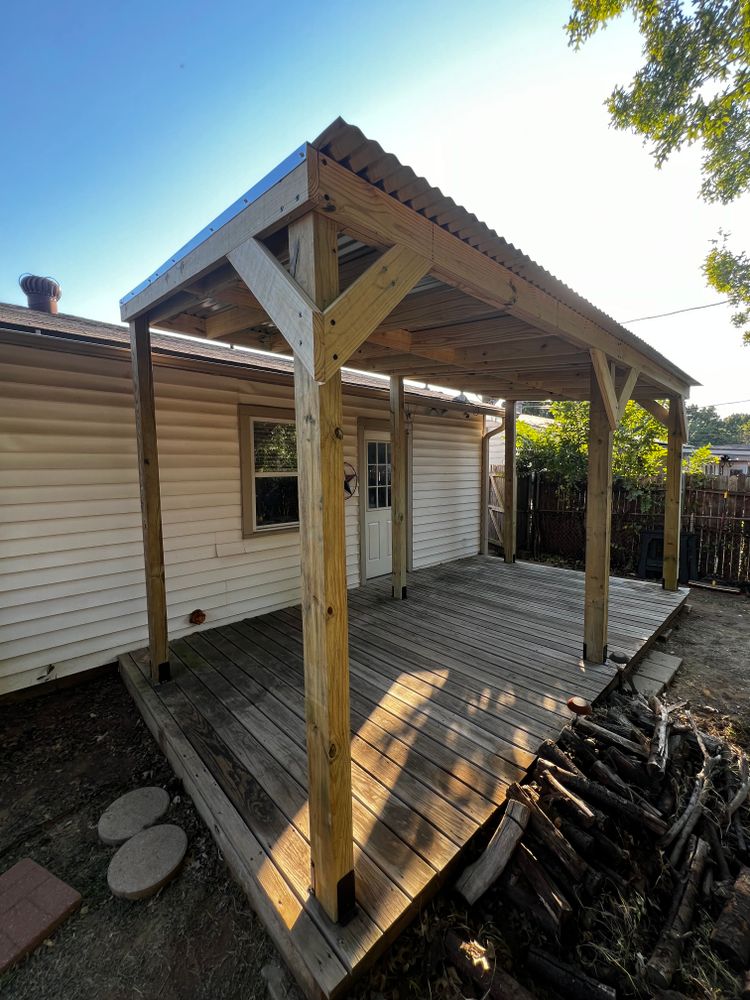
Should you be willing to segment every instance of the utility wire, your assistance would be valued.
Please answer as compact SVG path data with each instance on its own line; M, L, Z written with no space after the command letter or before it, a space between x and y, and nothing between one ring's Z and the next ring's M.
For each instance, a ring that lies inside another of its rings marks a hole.
M702 408L714 407L732 405L736 405L744 403L750 403L750 399L745 399L741 400L729 401L723 402L719 402L704 404Z
M645 321L677 315L683 313L711 308L718 306L730 304L729 300L724 300L703 305L674 310L669 312L636 318L621 321L625 324Z

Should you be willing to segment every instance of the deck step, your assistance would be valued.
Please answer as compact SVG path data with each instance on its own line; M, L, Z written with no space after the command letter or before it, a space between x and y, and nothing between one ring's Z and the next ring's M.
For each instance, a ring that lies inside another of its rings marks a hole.
M647 697L651 695L659 696L671 682L673 678L683 661L681 657L657 651L650 651L638 665L632 677L633 684L640 693Z

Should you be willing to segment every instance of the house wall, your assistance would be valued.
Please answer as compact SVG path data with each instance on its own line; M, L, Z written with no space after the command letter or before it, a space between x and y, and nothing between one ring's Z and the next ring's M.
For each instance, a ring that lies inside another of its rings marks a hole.
M144 645L147 637L140 506L129 362L98 359L69 353L3 345L0 349L0 680L0 694L112 661L121 652ZM187 616L198 606L208 613L204 629L292 604L299 600L299 544L297 532L242 538L237 404L292 406L292 388L220 375L187 372L156 365L155 382L170 636L193 631ZM478 552L481 418L453 414L437 417L417 412L413 415L413 560L415 568ZM357 467L357 418L387 419L387 393L380 401L347 393L344 402L345 459ZM347 574L350 587L359 585L359 503L355 497L346 503Z

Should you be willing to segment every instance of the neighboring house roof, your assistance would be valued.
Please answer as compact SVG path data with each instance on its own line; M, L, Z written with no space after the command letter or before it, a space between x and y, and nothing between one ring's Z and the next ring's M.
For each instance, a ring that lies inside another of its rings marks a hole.
M727 457L731 460L737 460L739 461L750 460L750 445L742 444L728 444L724 445L711 445L711 454L718 457Z
M73 315L47 313L12 304L0 303L0 343L3 330L41 335L57 342L61 349L72 349L75 344L110 346L130 349L129 329L123 325L107 323ZM151 338L153 355L180 357L191 360L233 366L266 375L293 377L293 360L280 355L233 347L170 333L152 331ZM442 405L491 415L503 412L497 407L486 404L455 400L455 394L406 382L405 393L414 401L438 402ZM344 368L342 372L342 382L347 386L382 393L389 393L389 379Z

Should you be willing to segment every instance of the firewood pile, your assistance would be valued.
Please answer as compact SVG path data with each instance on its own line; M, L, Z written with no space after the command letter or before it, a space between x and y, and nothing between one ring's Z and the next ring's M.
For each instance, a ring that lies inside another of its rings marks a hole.
M510 785L505 812L484 853L459 876L456 889L471 907L480 906L487 890L494 887L494 922L501 927L513 909L529 929L525 942L505 965L492 961L480 941L451 930L445 941L447 956L465 982L474 982L475 995L523 1000L540 995L569 998L662 997L750 997L750 881L750 857L743 819L749 809L750 769L746 756L722 740L698 729L686 705L619 691L593 714L578 716L555 743L544 743L528 783Z

